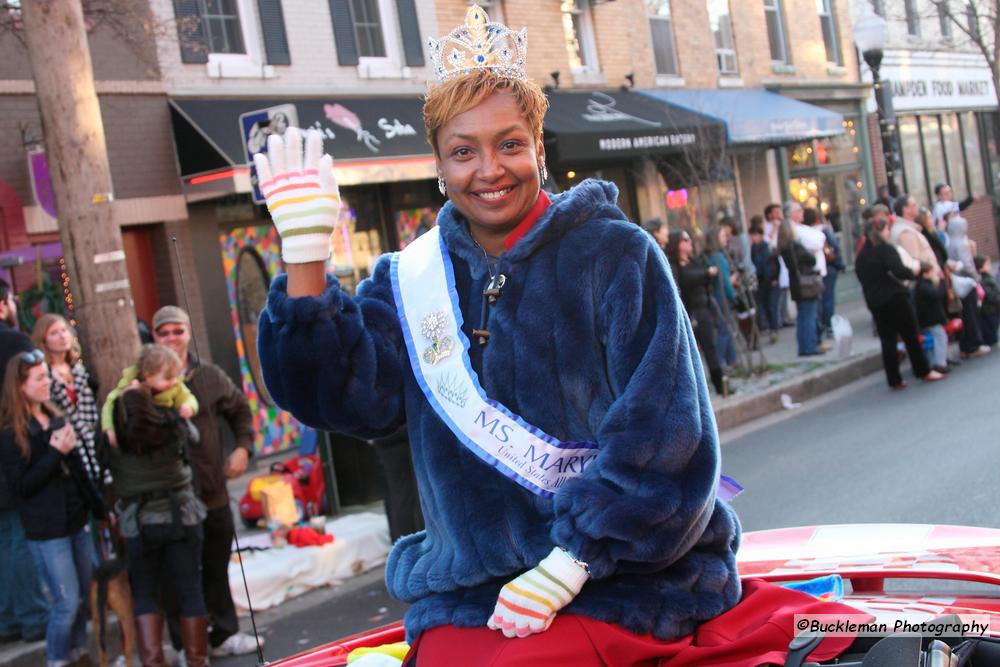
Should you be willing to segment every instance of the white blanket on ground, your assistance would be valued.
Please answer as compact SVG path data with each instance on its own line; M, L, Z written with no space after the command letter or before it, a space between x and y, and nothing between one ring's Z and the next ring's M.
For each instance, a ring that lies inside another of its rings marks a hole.
M338 584L344 580L384 563L391 546L386 517L382 514L367 512L335 518L326 524L326 533L334 536L334 542L322 546L301 548L290 546L243 553L243 563L253 608L257 611L270 608L317 587ZM247 597L235 552L229 566L229 580L233 599L240 613L248 610ZM240 541L241 547L251 546L261 541L254 536Z

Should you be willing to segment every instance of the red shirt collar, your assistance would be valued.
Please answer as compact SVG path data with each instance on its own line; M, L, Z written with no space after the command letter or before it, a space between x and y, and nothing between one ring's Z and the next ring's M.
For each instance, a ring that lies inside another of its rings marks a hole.
M505 248L508 252L532 228L551 203L545 192L540 189L538 197L534 205L523 220L512 231L505 240Z

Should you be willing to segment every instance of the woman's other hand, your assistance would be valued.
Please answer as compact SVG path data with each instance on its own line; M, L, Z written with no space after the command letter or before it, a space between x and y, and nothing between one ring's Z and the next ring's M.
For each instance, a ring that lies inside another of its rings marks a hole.
M67 424L52 433L50 437L50 445L62 454L66 455L76 447L77 441L75 433L71 425Z

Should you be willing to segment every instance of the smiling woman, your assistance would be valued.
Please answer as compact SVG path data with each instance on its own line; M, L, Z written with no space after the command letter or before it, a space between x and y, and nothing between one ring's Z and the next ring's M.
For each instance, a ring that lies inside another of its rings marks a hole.
M293 131L269 139L268 156L254 156L267 203L280 233L288 273L273 282L258 333L262 372L275 402L311 426L369 439L381 437L406 424L427 530L399 539L386 562L386 584L392 595L411 604L404 623L413 646L407 665L601 664L610 650L623 667L676 650L670 642L732 607L741 597L734 556L741 532L719 481L719 445L699 354L660 248L619 210L615 185L590 179L557 196L540 190L546 176L541 124L549 103L537 84L524 79L525 34L490 22L481 8L472 6L465 24L429 48L440 82L428 92L424 113L427 135L435 153L440 186L450 199L437 215L437 225L393 255L382 257L352 298L323 270L341 201L319 134Z

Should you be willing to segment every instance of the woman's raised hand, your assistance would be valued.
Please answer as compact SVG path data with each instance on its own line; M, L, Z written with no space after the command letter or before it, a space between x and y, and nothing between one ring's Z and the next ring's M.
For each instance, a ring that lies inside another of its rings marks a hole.
M274 135L268 136L268 153L254 155L260 190L264 195L268 209L282 239L282 255L285 263L296 264L326 261L330 254L330 237L338 222L341 205L339 190L332 168L333 159L322 151L322 137L318 130L306 130L304 143L301 130L290 126L282 136Z
M67 424L52 433L50 437L50 445L56 449L62 454L67 454L75 448L77 443L75 432L71 425Z

